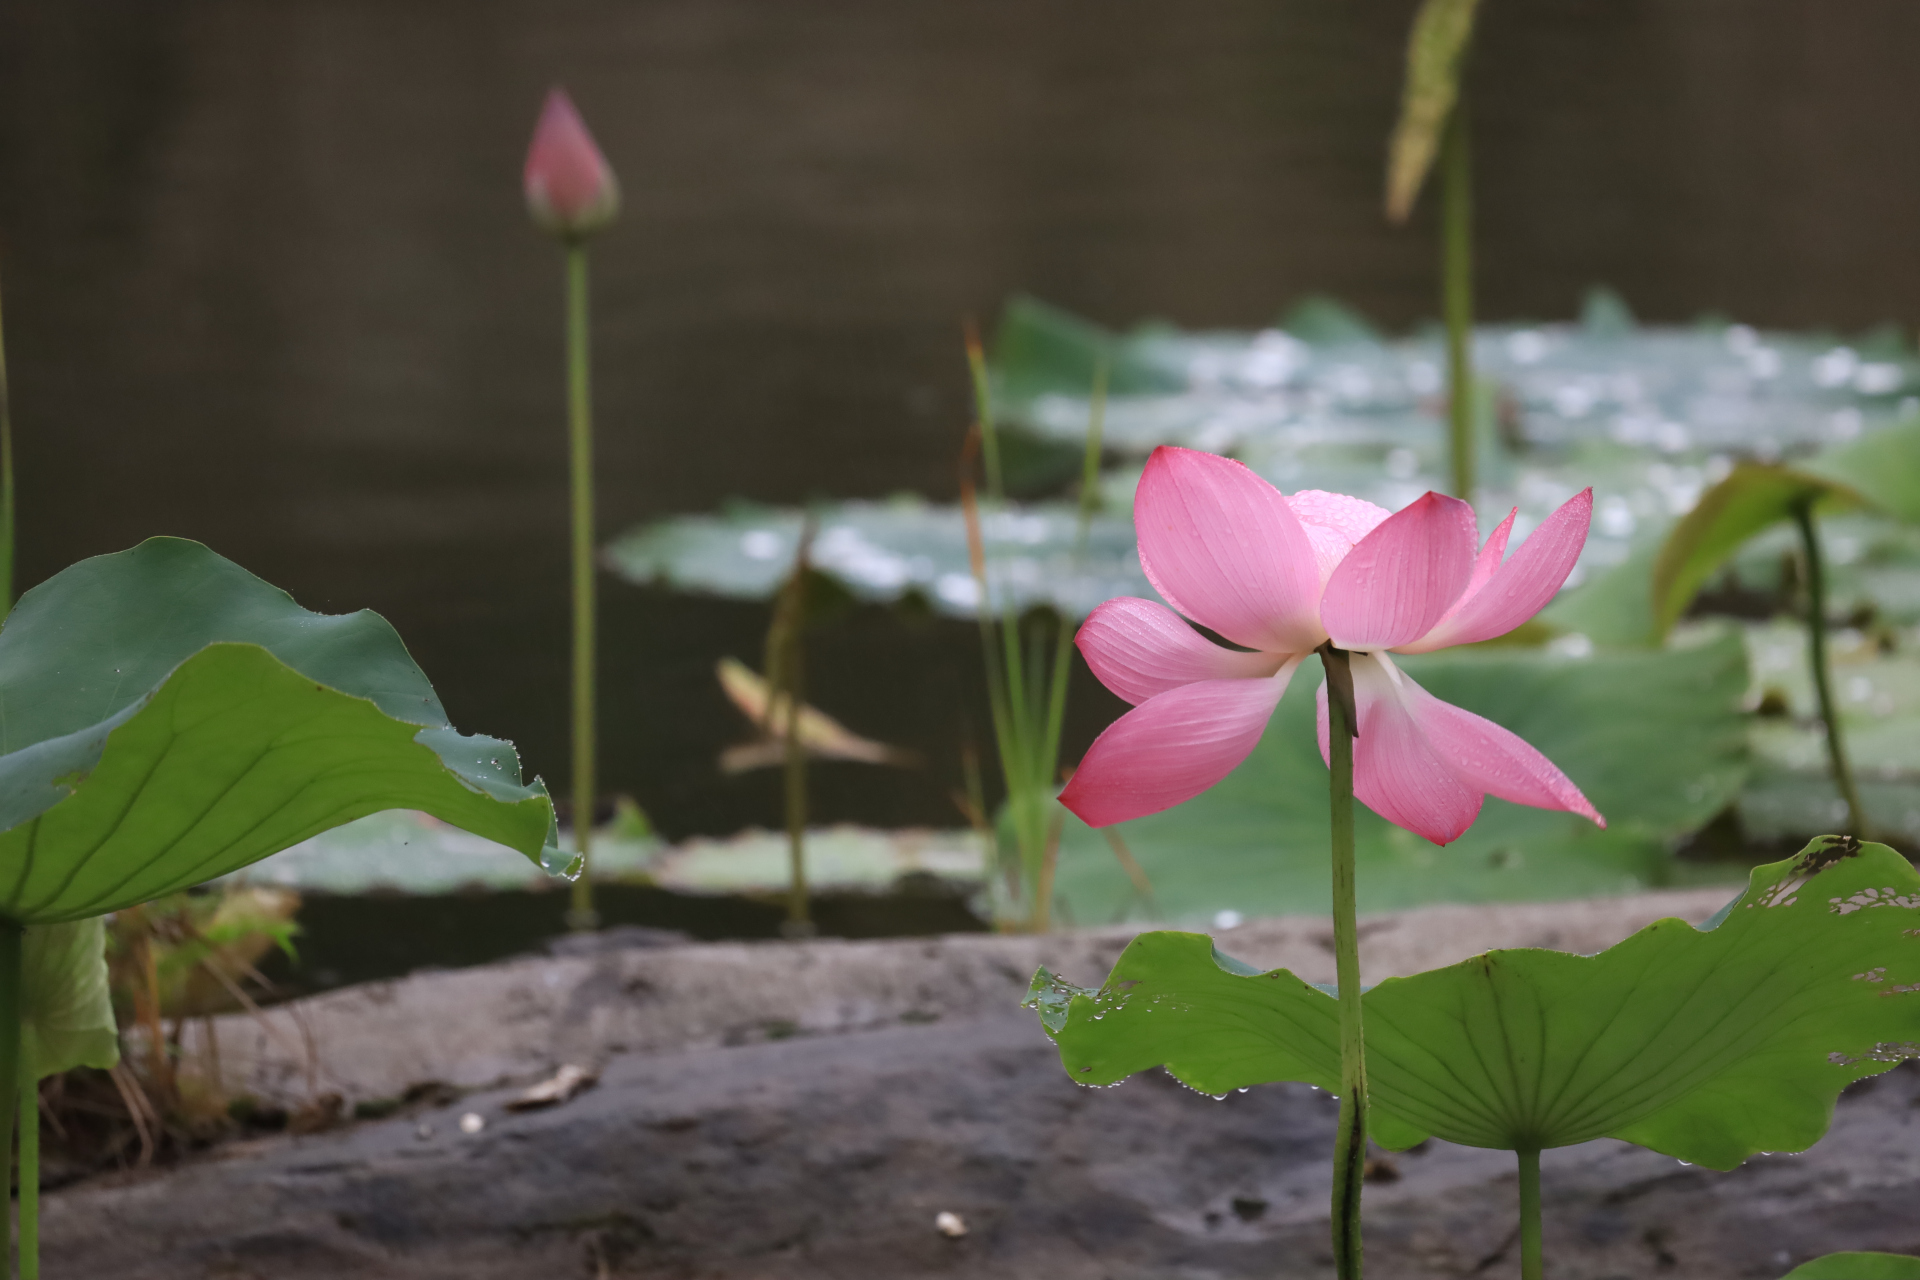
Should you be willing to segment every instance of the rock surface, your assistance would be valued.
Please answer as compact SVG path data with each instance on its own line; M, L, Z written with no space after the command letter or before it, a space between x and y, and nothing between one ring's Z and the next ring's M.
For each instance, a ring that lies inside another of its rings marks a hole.
M551 1111L508 1112L518 1086L486 1088L443 1106L324 1134L237 1144L171 1173L95 1181L48 1196L43 1215L47 1274L173 1277L501 1277L548 1276L1097 1278L1331 1276L1325 1206L1334 1103L1305 1086L1266 1086L1216 1102L1154 1072L1107 1091L1073 1086L1032 1017L1012 1007L1040 958L1082 983L1098 978L1126 935L1093 933L1046 939L987 938L622 950L434 975L316 999L297 1012L324 1049L316 1077L370 1098L421 1079L518 1080L579 1056L603 1066L600 1086ZM1545 1164L1548 1252L1557 1280L1776 1277L1804 1258L1845 1247L1920 1252L1920 1074L1904 1067L1843 1098L1832 1134L1805 1156L1759 1158L1731 1175L1706 1172L1609 1140L1548 1153ZM1435 1142L1390 1161L1394 1179L1369 1186L1369 1275L1378 1280L1433 1276L1517 1277L1512 1157ZM1437 908L1369 922L1369 977L1430 967L1492 945L1548 942L1591 951L1666 913L1700 920L1726 897L1714 892L1523 908ZM1254 962L1331 970L1323 920L1251 924L1224 937L1225 948ZM276 1038L227 1023L222 1047L258 1037L245 1071L289 1085ZM958 1215L964 1236L936 1230L939 1214Z

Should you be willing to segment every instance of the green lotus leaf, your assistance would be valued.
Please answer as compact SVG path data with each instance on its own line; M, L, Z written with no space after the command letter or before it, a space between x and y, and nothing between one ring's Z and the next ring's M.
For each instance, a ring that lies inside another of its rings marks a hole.
M1805 1263L1788 1273L1782 1280L1920 1280L1920 1258L1878 1252L1847 1252L1828 1255Z
M1610 1135L1710 1168L1731 1169L1758 1151L1802 1151L1825 1132L1841 1089L1920 1053L1920 873L1887 846L1825 836L1791 859L1754 869L1747 891L1702 930L1677 919L1661 920L1595 957L1532 949L1492 951L1452 966L1375 985L1364 999L1374 1139L1397 1148L1429 1135L1466 1145L1521 1150L1562 1146ZM1339 1078L1336 1001L1283 969L1261 974L1218 955L1204 935L1161 932L1136 937L1099 989L1076 989L1041 970L1031 997L1075 1081L1108 1085L1156 1064L1209 1094L1284 1079L1334 1088Z
M301 609L291 598L195 542L155 538L131 550L78 563L25 595L0 630L0 915L25 926L67 922L110 912L217 877L348 821L388 808L413 808L514 848L557 874L566 870L544 785L521 785L517 755L504 741L459 735L391 626L372 612L330 617Z
M110 1068L119 1060L117 1025L110 997L103 918L94 917L69 923L33 926L24 929L22 964L21 1056L28 1078L36 1080L77 1067Z

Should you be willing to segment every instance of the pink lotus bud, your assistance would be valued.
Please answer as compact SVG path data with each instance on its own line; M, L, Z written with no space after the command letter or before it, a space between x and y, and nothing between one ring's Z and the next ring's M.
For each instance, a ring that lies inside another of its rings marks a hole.
M568 95L556 87L548 95L529 150L524 171L524 189L529 210L537 225L566 239L581 238L607 225L619 211L619 191L616 178Z

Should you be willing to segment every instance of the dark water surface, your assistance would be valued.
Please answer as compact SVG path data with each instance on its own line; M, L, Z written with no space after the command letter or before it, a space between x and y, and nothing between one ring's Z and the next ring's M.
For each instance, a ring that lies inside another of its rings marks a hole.
M775 502L916 490L948 497L965 406L956 322L1022 289L1117 325L1155 314L1191 325L1258 326L1300 292L1329 291L1398 326L1434 311L1430 227L1391 231L1377 215L1382 146L1395 106L1409 0L566 0L507 4L482 0L16 0L0 12L0 251L19 437L24 579L159 532L199 537L319 609L376 608L397 623L462 727L509 736L552 782L565 779L565 504L557 253L525 224L517 169L542 91L568 82L626 185L628 214L595 248L602 531L740 496ZM1681 319L1711 307L1760 324L1802 327L1920 319L1919 7L1903 0L1490 0L1474 78L1484 312L1499 317L1567 315L1588 283L1611 282L1648 318ZM776 820L774 779L721 780L712 755L742 731L710 677L718 655L757 658L763 611L604 584L607 789L632 791L672 835ZM961 737L985 731L970 629L866 614L844 617L816 638L812 689L855 728L921 749L931 765L917 774L824 768L814 802L820 819L951 823ZM1073 754L1118 706L1089 686L1076 700Z

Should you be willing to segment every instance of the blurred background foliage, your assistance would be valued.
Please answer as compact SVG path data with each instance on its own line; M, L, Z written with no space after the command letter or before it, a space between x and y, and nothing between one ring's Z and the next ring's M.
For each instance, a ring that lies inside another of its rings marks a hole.
M969 410L956 322L1026 292L1118 331L1157 315L1194 330L1256 331L1306 295L1334 296L1389 334L1407 334L1436 309L1430 208L1396 231L1379 216L1385 144L1397 110L1411 2L1020 5L1004 0L921 7L846 0L824 16L766 0L474 5L23 0L0 14L0 264L6 272L22 480L22 583L157 531L200 537L321 610L374 606L400 627L458 719L498 727L559 790L565 774L564 514L556 287L546 245L525 227L516 178L528 121L550 81L568 81L628 186L628 217L597 249L603 534L728 503L955 496L955 456ZM1920 15L1897 3L1638 6L1555 0L1504 9L1482 25L1474 55L1481 313L1497 319L1570 317L1591 283L1609 282L1644 320L1684 323L1711 309L1766 329L1851 334L1914 315L1920 264L1905 248L1920 214L1920 140L1905 125L1909 46ZM710 674L717 657L757 658L766 618L758 603L611 586L605 591L606 792L633 794L670 838L779 823L778 776L723 777L712 764L741 726ZM973 628L852 600L813 637L810 696L858 732L917 751L928 767L885 781L849 764L813 770L813 812L824 822L951 825L966 740L987 743ZM1064 755L1071 760L1119 707L1081 672L1071 694Z

